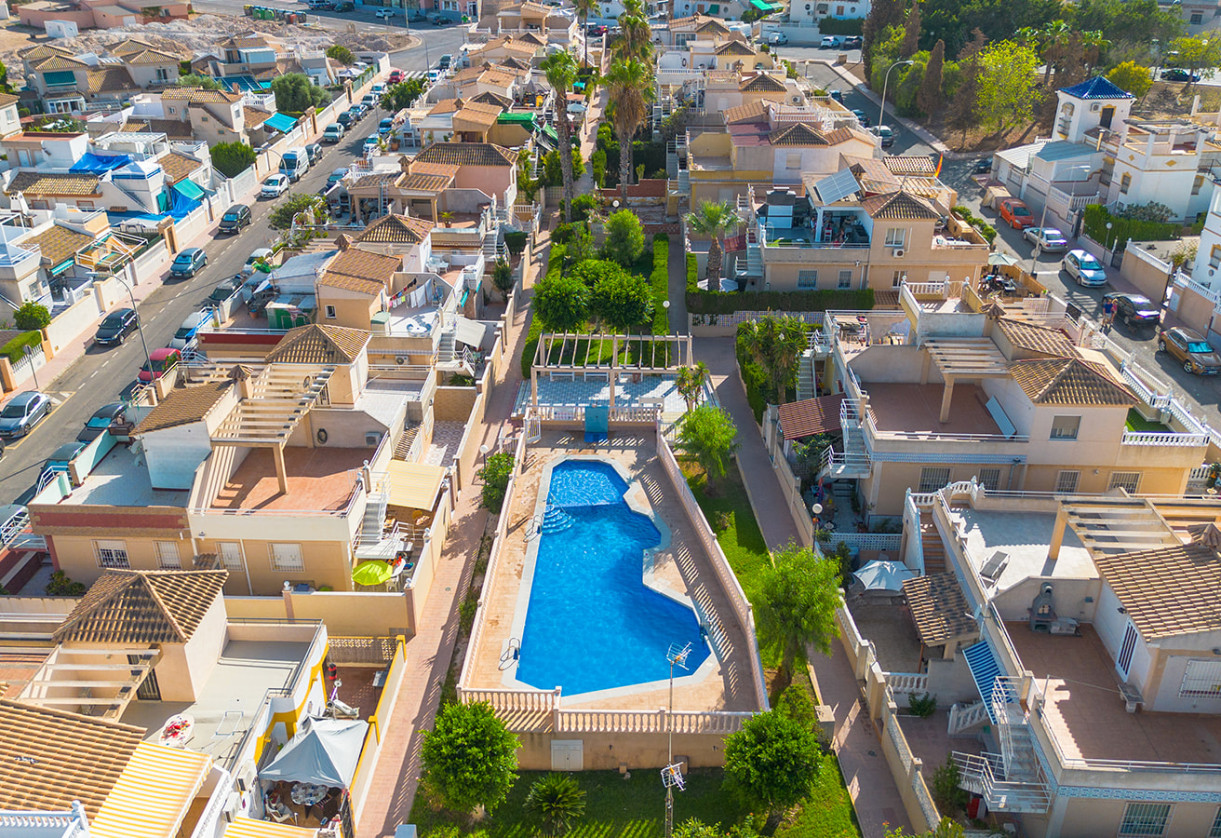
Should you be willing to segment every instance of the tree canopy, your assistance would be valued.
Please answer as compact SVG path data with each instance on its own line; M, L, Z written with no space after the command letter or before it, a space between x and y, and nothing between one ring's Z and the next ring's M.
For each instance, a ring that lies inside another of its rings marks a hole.
M652 320L653 312L652 292L648 281L643 277L622 271L599 279L593 288L590 300L590 310L604 326L615 332L630 333Z
M412 106L423 91L424 85L423 79L413 78L402 82L391 85L382 96L381 106L388 111L395 112Z
M220 89L220 83L213 77L203 74L194 73L180 76L177 81L178 85L184 87L194 87L201 88L205 90L215 90Z
M288 73L274 78L271 83L271 89L275 95L277 111L287 113L301 113L311 106L321 107L331 102L331 96L325 89L314 84L308 76L302 73Z
M239 142L215 144L211 149L211 158L214 167L224 175L231 178L237 175L254 164L257 158L256 152L249 145Z
M632 267L643 251L645 240L642 223L632 210L623 209L609 215L604 226L606 236L604 249L607 256L625 267Z
M1140 65L1133 61L1124 61L1114 67L1107 74L1107 79L1123 90L1132 94L1139 99L1147 94L1153 83L1150 68Z
M703 469L710 483L714 483L725 476L731 455L739 447L736 440L737 428L727 411L708 402L695 408L684 416L679 426L678 447L697 461Z
M321 196L316 194L294 193L278 204L271 212L268 217L269 226L273 229L280 230L286 230L291 228L295 217L305 211L313 211L316 224L327 217L326 200Z
M981 122L999 132L1010 126L1028 121L1033 115L1036 102L1037 70L1040 63L1039 57L1032 48L1008 40L987 45L980 56L980 73L977 97L978 117Z
M351 66L355 61L355 56L350 49L338 44L333 44L325 50L326 56L346 66Z
M822 753L814 731L777 711L769 711L756 715L745 723L741 729L725 739L725 786L749 804L775 814L790 808L808 796L822 764Z
M422 751L422 761L426 773L424 780L445 807L455 812L468 813L482 805L490 811L505 798L516 778L518 740L494 714L491 706L484 702L466 704L454 702L443 705L437 716L433 730L425 733Z
M570 332L575 330L586 322L589 316L590 288L579 277L559 275L561 276L546 276L535 285L532 306L536 315L548 329L561 332Z
M776 687L782 691L791 681L794 664L805 659L805 648L812 647L825 654L830 652L832 639L839 635L834 613L842 603L840 568L837 560L820 556L811 549L791 544L773 553L771 567L765 571L757 613L760 646L781 656L780 674Z

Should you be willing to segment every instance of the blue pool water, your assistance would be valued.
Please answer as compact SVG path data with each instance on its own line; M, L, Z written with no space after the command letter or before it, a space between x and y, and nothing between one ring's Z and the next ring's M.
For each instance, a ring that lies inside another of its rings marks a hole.
M648 588L642 583L643 550L659 545L660 533L649 518L631 510L622 497L629 486L609 463L569 459L553 468L525 623L517 674L518 680L542 690L561 686L565 696L666 679L670 673L665 654L671 643L692 644L687 670L694 671L709 656L694 611Z

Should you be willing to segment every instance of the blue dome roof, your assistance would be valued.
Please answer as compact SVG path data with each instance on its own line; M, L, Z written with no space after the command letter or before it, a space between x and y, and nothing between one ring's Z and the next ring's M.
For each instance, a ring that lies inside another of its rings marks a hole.
M1062 92L1079 99L1086 100L1111 99L1129 99L1134 98L1133 94L1123 90L1104 77L1098 76L1073 86L1063 89Z

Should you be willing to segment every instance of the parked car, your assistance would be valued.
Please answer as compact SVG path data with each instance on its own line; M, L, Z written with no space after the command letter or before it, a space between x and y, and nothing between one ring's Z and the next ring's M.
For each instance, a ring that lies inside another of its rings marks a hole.
M837 89L832 89L828 91L828 96L832 99L838 102L842 105L843 103L843 94L841 90Z
M1029 208L1023 201L1013 198L1002 200L999 207L1000 219L1015 229L1024 229L1034 224L1034 218Z
M349 0L343 0L345 1L336 3L334 10L341 13L346 12L351 12L355 10L355 4Z
M211 319L211 311L195 311L186 317L174 335L169 344L171 348L186 350L196 343L198 330Z
M321 159L323 152L322 147L320 143L311 143L305 146L305 150L310 164L311 166L315 164Z
M853 109L851 112L857 119L861 126L868 129L872 124L867 114L862 109Z
M13 439L23 437L32 431L37 424L52 411L52 403L48 397L36 391L27 391L16 394L0 411L0 439Z
M1177 326L1164 332L1158 337L1158 350L1166 352L1173 358L1181 362L1184 370L1189 373L1212 376L1221 372L1221 357L1206 339L1195 331Z
M863 36L857 35L845 36L843 44L843 49L863 49Z
M213 304L220 304L236 294L241 287L244 279L240 273L228 279L223 280L215 286L206 301Z
M1023 237L1038 246L1042 252L1066 252L1069 248L1069 243L1061 231L1055 228L1037 227L1029 227L1023 231Z
M44 462L42 473L51 472L68 472L72 461L86 448L88 443L77 440L60 445Z
M337 183L339 183L347 175L349 170L345 166L334 170L327 178L325 189L328 190Z
M355 120L362 119L368 111L368 107L359 102L354 104L347 110Z
M395 14L395 9L386 8L384 9L378 9L375 13L375 17L378 19L391 19Z
M345 131L344 127L341 123L337 122L329 125L325 129L321 139L322 142L332 144L340 142L344 135Z
M1090 287L1098 287L1106 285L1108 280L1104 268L1098 260L1086 251L1081 249L1076 249L1069 252L1062 261L1062 269L1077 281L1079 285Z
M438 69L444 71L449 69L453 62L453 58L452 54L443 54L440 58L437 65Z
M367 137L362 147L362 152L367 153L370 151L379 147L380 141L378 135L375 134Z
M260 192L260 198L277 198L289 189L289 181L287 176L282 174L273 174L266 179L263 183Z
M356 119L350 110L341 112L336 119L338 124L345 129Z
M236 234L243 228L252 223L252 215L249 207L244 204L233 204L225 212L218 227L218 232L225 234Z
M127 335L136 329L138 324L138 316L135 310L130 308L122 308L108 314L95 332L94 343L104 346L122 344Z
M832 36L824 36L821 40L820 47L824 49L833 49L838 46L836 38Z
M388 84L392 85L404 82L404 71L397 69L391 71L388 78Z
M782 46L788 44L788 38L784 33L778 32L774 32L769 35L767 42L770 46Z
M367 93L362 97L361 104L367 109L372 109L377 106L378 98L374 93Z
M880 138L880 143L882 148L887 148L893 146L895 139L893 130L889 126L883 125L878 125L870 128L869 130Z
M381 120L378 127L378 135L383 136L388 135L393 129L394 125L394 121L393 117L386 117Z
M1180 68L1168 68L1162 71L1161 76L1162 80L1166 81L1181 82L1188 82L1189 80L1193 83L1201 81L1201 75L1192 73Z
M1160 320L1160 310L1146 297L1140 294L1124 292L1111 292L1102 297L1103 302L1114 302L1116 309L1115 317L1130 326L1157 324Z
M105 405L94 412L76 438L79 442L88 443L107 430L114 421L122 417L126 406L121 401Z
M180 252L175 258L171 265L170 276L176 278L190 278L196 275L203 267L207 265L208 259L206 252L197 247L191 247Z
M370 88L370 92L375 96L379 98L386 92L386 83L377 82Z
M142 366L138 376L138 381L144 385L160 378L166 373L175 368L181 360L182 354L180 350L174 348L164 347L153 351L150 355L149 361Z
M249 276L256 272L256 264L268 260L273 255L270 248L258 248L252 252L246 261L242 269L242 275Z
M992 170L992 166L993 162L991 157L987 157L976 162L972 169L973 174L990 174Z

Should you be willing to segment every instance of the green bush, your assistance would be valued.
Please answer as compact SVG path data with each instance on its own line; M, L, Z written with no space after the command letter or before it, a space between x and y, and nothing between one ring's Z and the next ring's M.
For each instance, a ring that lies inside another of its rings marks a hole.
M85 584L71 580L63 570L55 570L52 575L50 580L45 589L46 596L67 596L76 597L83 596L87 589Z
M668 299L668 262L670 242L667 234L659 233L653 237L653 268L650 279L654 305L653 334L662 335L671 333L665 304Z
M996 228L981 217L974 215L970 209L964 205L957 205L952 208L953 212L969 224L976 228L989 244L992 244L997 234Z
M514 456L507 451L487 456L484 466L476 473L484 482L481 495L482 505L493 513L500 513L514 465Z
M6 357L10 362L15 363L23 357L25 347L36 347L41 345L42 339L41 331L29 331L13 338L0 348L0 355Z
M696 255L689 252L686 256L686 287L688 306L690 303L690 294L699 293L698 284L698 263Z
M597 200L593 195L588 193L575 196L572 202L571 213L573 222L584 222L588 220L590 216L597 208Z
M1085 208L1083 229L1086 233L1097 242L1111 248L1126 244L1129 239L1139 241L1161 241L1178 239L1180 235L1181 225L1175 223L1141 220L1112 215L1103 205L1092 205ZM1112 229L1106 229L1107 222L1112 224Z
M713 315L728 314L740 311L762 311L809 312L832 310L866 310L874 307L874 294L872 289L769 292L712 292L701 290L692 291L693 280L692 257L688 261L688 289L686 297L687 311L694 315Z
M532 315L530 327L520 360L522 376L528 381L531 375L531 369L539 340L544 328L541 318ZM544 278L557 277L562 275L566 249L563 245L553 243L550 248L547 271Z
M31 331L43 329L51 322L51 315L47 307L29 300L14 311L14 323L17 328L26 331Z
M864 18L840 19L828 18L821 19L818 23L819 32L823 35L863 35Z
M510 231L505 233L505 244L510 254L515 255L521 254L524 250L528 241L528 233L524 231Z

